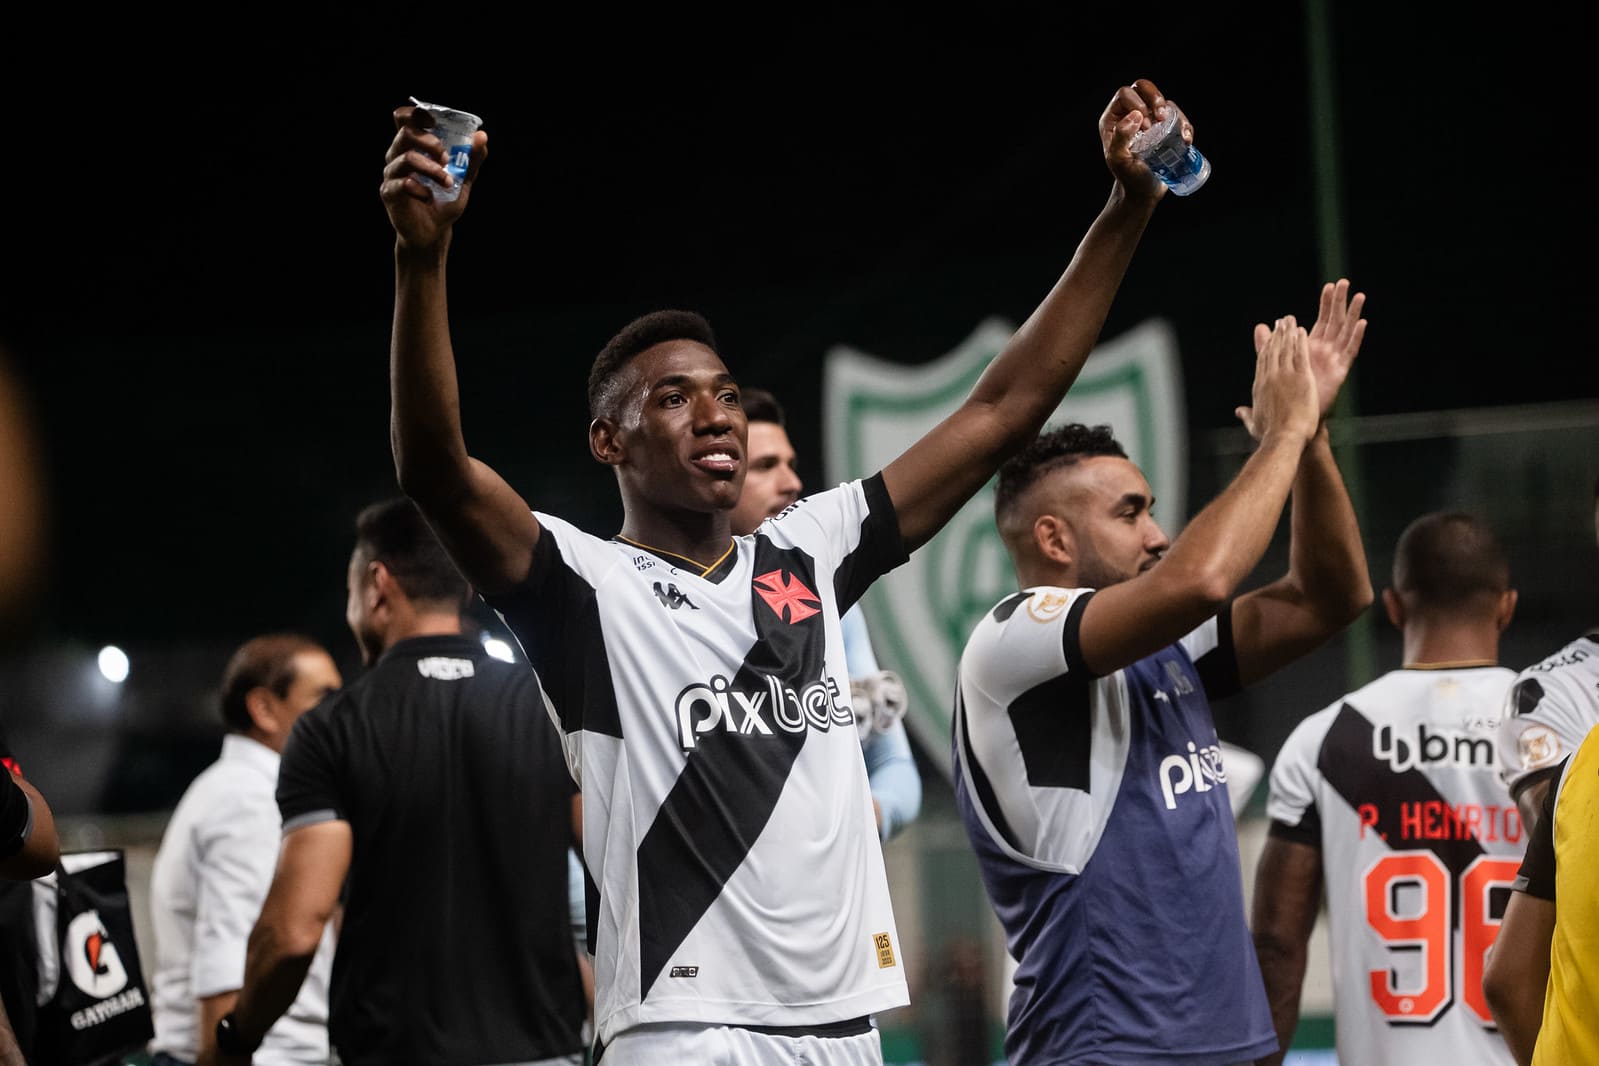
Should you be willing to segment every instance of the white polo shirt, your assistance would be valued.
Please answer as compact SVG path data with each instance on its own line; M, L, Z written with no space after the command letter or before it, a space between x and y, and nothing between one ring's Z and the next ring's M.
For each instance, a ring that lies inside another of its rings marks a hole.
M220 758L193 781L172 814L154 863L150 896L156 951L152 996L155 1036L150 1049L193 1063L199 1050L198 1000L242 988L247 942L273 879L281 837L281 822L275 794L280 755L241 733L225 735ZM328 989L334 946L331 922L298 995L288 1012L270 1030L253 1060L259 1066L291 1066L328 1063Z

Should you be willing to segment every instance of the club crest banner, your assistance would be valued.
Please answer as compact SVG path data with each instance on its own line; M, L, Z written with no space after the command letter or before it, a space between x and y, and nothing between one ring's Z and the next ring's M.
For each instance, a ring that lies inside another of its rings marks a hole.
M879 662L901 674L911 694L907 726L948 775L949 735L956 664L968 636L984 612L1018 585L994 523L992 479L946 526L905 565L879 581L862 601ZM911 366L888 362L846 346L836 346L826 355L823 390L824 446L829 484L875 474L957 408L1015 331L1008 322L989 318L954 351L928 364ZM1108 423L1153 488L1163 528L1173 536L1185 518L1186 457L1183 396L1175 334L1166 322L1152 319L1096 349L1050 422Z

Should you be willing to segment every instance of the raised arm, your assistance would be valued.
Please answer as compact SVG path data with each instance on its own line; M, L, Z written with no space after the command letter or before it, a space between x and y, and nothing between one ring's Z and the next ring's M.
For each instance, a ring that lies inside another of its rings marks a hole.
M1361 316L1365 295L1357 293L1350 299L1348 281L1343 279L1323 286L1317 322L1308 335L1308 351L1321 405L1319 429L1302 457L1292 491L1289 570L1281 579L1236 600L1231 617L1240 679L1245 685L1259 679L1311 651L1348 624L1372 602L1373 594L1356 516L1328 441L1326 422L1363 340L1366 322ZM1256 325L1256 345L1264 343L1268 328ZM1250 413L1240 411L1247 424Z
M456 201L437 202L418 176L424 174L441 183L450 183L439 139L426 131L432 118L418 108L401 107L393 114L398 131L389 149L380 192L395 233L396 296L391 351L391 442L400 488L416 502L466 578L481 592L492 594L508 590L527 576L540 529L527 504L494 470L468 454L460 422L455 362L449 333L445 266L455 223L465 209L487 151L487 135L475 133L470 166Z
M1319 409L1307 352L1307 334L1290 315L1279 320L1265 343L1258 348L1250 429L1260 443L1231 484L1190 522L1156 565L1134 578L1099 589L1083 611L1078 642L1086 665L1102 676L1127 665L1186 635L1219 611L1261 559L1277 526L1307 444L1316 431Z
M1035 437L1077 376L1092 349L1142 233L1165 187L1128 149L1132 136L1171 106L1151 81L1143 79L1119 89L1100 117L1099 129L1106 161L1115 179L1109 200L1088 231L1062 277L984 373L963 405L884 469L884 482L894 503L906 547L913 549L928 541L1009 457ZM1184 139L1192 141L1192 126L1183 118Z

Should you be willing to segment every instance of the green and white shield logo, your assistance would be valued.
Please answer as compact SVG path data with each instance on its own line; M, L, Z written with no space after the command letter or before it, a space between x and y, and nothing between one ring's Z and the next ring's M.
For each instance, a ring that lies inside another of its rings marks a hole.
M908 726L948 774L949 735L956 664L969 634L985 611L1018 586L994 523L992 481L908 562L878 582L863 602L874 646L882 665L901 673L911 696ZM1009 340L1015 329L1003 320L989 319L958 348L941 359L917 368L890 363L840 345L827 354L824 381L825 454L829 484L860 478L879 471L959 406L989 363ZM1154 319L1097 348L1050 422L1108 423L1150 482L1170 534L1183 517L1186 474L1181 445L1185 438L1182 395L1175 336L1166 322Z

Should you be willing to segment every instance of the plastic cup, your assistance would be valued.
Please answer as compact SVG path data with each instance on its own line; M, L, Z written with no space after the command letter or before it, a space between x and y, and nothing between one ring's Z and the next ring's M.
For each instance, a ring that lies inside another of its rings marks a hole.
M1190 195L1204 185L1211 172L1211 164L1193 145L1184 143L1181 133L1180 110L1168 100L1166 104L1166 118L1135 134L1129 146L1132 153L1149 167L1153 173L1178 196Z
M412 96L411 100L417 107L426 111L435 118L431 132L440 139L446 152L445 166L455 183L445 188L426 175L417 175L418 179L432 190L435 201L450 202L459 198L461 186L469 167L473 135L482 126L482 120L476 115L446 106L423 102Z

